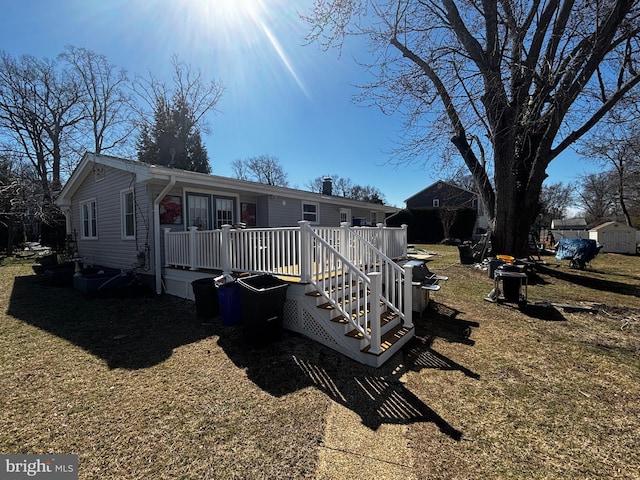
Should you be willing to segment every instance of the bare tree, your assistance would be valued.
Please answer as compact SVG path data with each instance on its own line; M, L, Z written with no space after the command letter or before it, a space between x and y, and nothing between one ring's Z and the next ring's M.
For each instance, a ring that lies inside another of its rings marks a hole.
M571 185L564 185L561 181L556 183L546 184L543 185L540 197L540 207L539 211L540 221L540 226L546 228L550 227L552 220L564 218L569 208L573 204L574 187Z
M325 179L331 179L332 185L332 194L338 196L373 203L379 203L381 204L385 202L385 198L381 191L377 188L369 185L364 186L356 184L349 178L341 177L336 174L313 178L306 184L307 188L311 191L318 193L322 193Z
M637 67L640 30L638 1L629 0L535 1L511 0L468 0L460 3L450 0L318 0L307 18L313 27L309 37L328 47L338 45L350 34L367 35L375 55L369 67L376 79L362 91L364 96L386 111L400 110L406 114L405 161L434 152L434 138L449 138L472 175L490 221L494 247L500 252L520 256L527 255L529 230L535 221L539 198L548 165L590 130L619 101L631 93L640 81L640 71Z
M258 156L248 158L244 160L234 160L232 166L235 177L244 180L252 181L264 184L284 187L288 186L288 182L287 175L282 166L278 158L270 155L263 154Z
M2 51L0 55L0 129L6 139L10 139L10 155L29 160L35 169L41 182L45 202L50 203L53 192L61 188L61 162L68 146L68 139L76 125L84 120L84 112L81 101L82 95L74 77L63 69L54 61L37 59L30 56L23 56L17 59Z
M231 162L231 166L233 173L234 178L245 181L250 181L250 173L247 166L246 162L240 159L236 159Z
M105 56L84 48L67 46L64 53L60 55L61 60L70 67L70 74L74 76L81 93L81 103L84 110L84 121L82 125L78 125L78 137L75 142L79 144L80 155L88 148L95 153L129 154L131 149L130 140L134 127L133 111L131 107L130 85L126 72L122 70L117 70L115 66L110 64Z
M578 194L585 213L586 218L589 223L599 223L611 219L615 214L616 199L615 198L615 177L611 173L605 172L595 174L590 174L583 177L581 183L581 187Z
M583 143L583 147L580 151L584 156L601 164L607 170L611 170L614 174L613 186L616 193L618 206L627 225L632 228L633 224L628 206L629 199L628 195L634 193L633 188L636 184L637 174L640 170L640 125L626 121L612 120L612 123L607 123L604 128L593 134Z

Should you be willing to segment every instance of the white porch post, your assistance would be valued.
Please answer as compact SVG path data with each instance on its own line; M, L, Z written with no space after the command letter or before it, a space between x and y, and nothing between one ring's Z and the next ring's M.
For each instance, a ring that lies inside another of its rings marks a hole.
M412 295L413 291L412 286L412 272L413 266L404 264L404 301L403 305L404 321L404 326L408 328L414 327L413 326L412 318L413 314L413 306Z
M403 251L403 256L405 257L407 256L408 244L408 225L406 224L402 224L401 226L403 233L403 237L402 242L403 240L403 247L402 245Z
M311 251L312 253L311 244L311 238L309 234L309 221L298 221L300 239L298 256L299 272L302 282L309 282L311 279L312 266Z
M370 297L369 301L370 305L369 318L369 324L371 331L370 349L369 351L374 354L379 354L382 352L381 345L381 330L380 321L381 311L380 300L382 293L382 274L379 272L371 272L368 276L371 281L370 290Z
M163 228L164 236L164 266L167 267L169 266L168 260L169 258L169 248L170 248L168 244L168 235L171 231L171 229L169 228Z
M384 225L383 223L377 223L376 227L377 226L379 233L377 240L377 244L375 246L380 250L386 255L387 255L388 251L388 242L385 234Z
M194 271L198 269L197 266L197 244L196 233L198 228L192 225L189 229L189 258L190 270Z
M226 224L222 225L221 246L220 257L223 273L227 274L231 274L231 237L230 232L232 228L232 225Z
M350 226L349 222L340 222L340 237L338 249L339 253L352 262L354 262L353 255L350 254L349 247L349 230Z

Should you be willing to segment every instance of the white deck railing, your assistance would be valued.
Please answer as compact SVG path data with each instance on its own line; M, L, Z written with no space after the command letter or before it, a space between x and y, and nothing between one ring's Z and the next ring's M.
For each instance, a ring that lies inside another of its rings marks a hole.
M338 228L320 227L311 227L307 221L295 227L234 229L231 225L225 225L219 230L200 231L195 226L184 232L176 232L164 228L164 267L184 267L194 270L204 269L232 271L261 272L309 278L310 273L300 268L302 247L300 237L301 228L311 228L315 235L323 240L351 262L361 268L380 262L377 257L381 254L391 259L400 258L406 256L407 246L406 226L399 228L385 227L381 224L376 227L351 227L345 223Z
M320 293L353 325L375 352L380 344L380 326L381 302L402 317L405 326L411 327L412 290L411 281L405 282L405 278L411 279L411 267L400 268L393 260L405 256L407 251L407 236L406 225L400 228L376 227L351 227L345 222L339 228L311 227L307 221L300 221L298 227L234 229L226 224L221 230L199 231L193 226L186 232L173 232L169 229L164 229L164 263L166 267L185 267L192 270L207 269L229 272L236 271L292 276L315 285ZM353 315L353 305L364 306L359 315Z

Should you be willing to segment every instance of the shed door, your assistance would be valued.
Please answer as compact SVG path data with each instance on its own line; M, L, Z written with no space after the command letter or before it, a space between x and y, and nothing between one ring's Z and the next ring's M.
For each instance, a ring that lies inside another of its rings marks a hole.
M627 232L613 231L607 231L602 233L602 244L604 245L603 250L607 252L622 253L630 253L630 247L629 236Z

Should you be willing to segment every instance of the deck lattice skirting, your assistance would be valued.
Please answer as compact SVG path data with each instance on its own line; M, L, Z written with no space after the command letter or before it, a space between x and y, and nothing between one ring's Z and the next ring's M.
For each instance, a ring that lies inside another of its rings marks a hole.
M165 270L178 267L192 271L217 270L228 272L268 273L293 280L287 294L284 316L284 327L301 333L364 363L379 366L413 335L412 310L411 266L401 267L393 260L406 257L407 247L406 225L401 228L388 228L380 224L376 227L352 227L345 222L338 228L313 228L307 221L301 221L297 227L277 228L236 229L226 225L221 230L202 231L192 228L186 232L164 231L164 256Z

